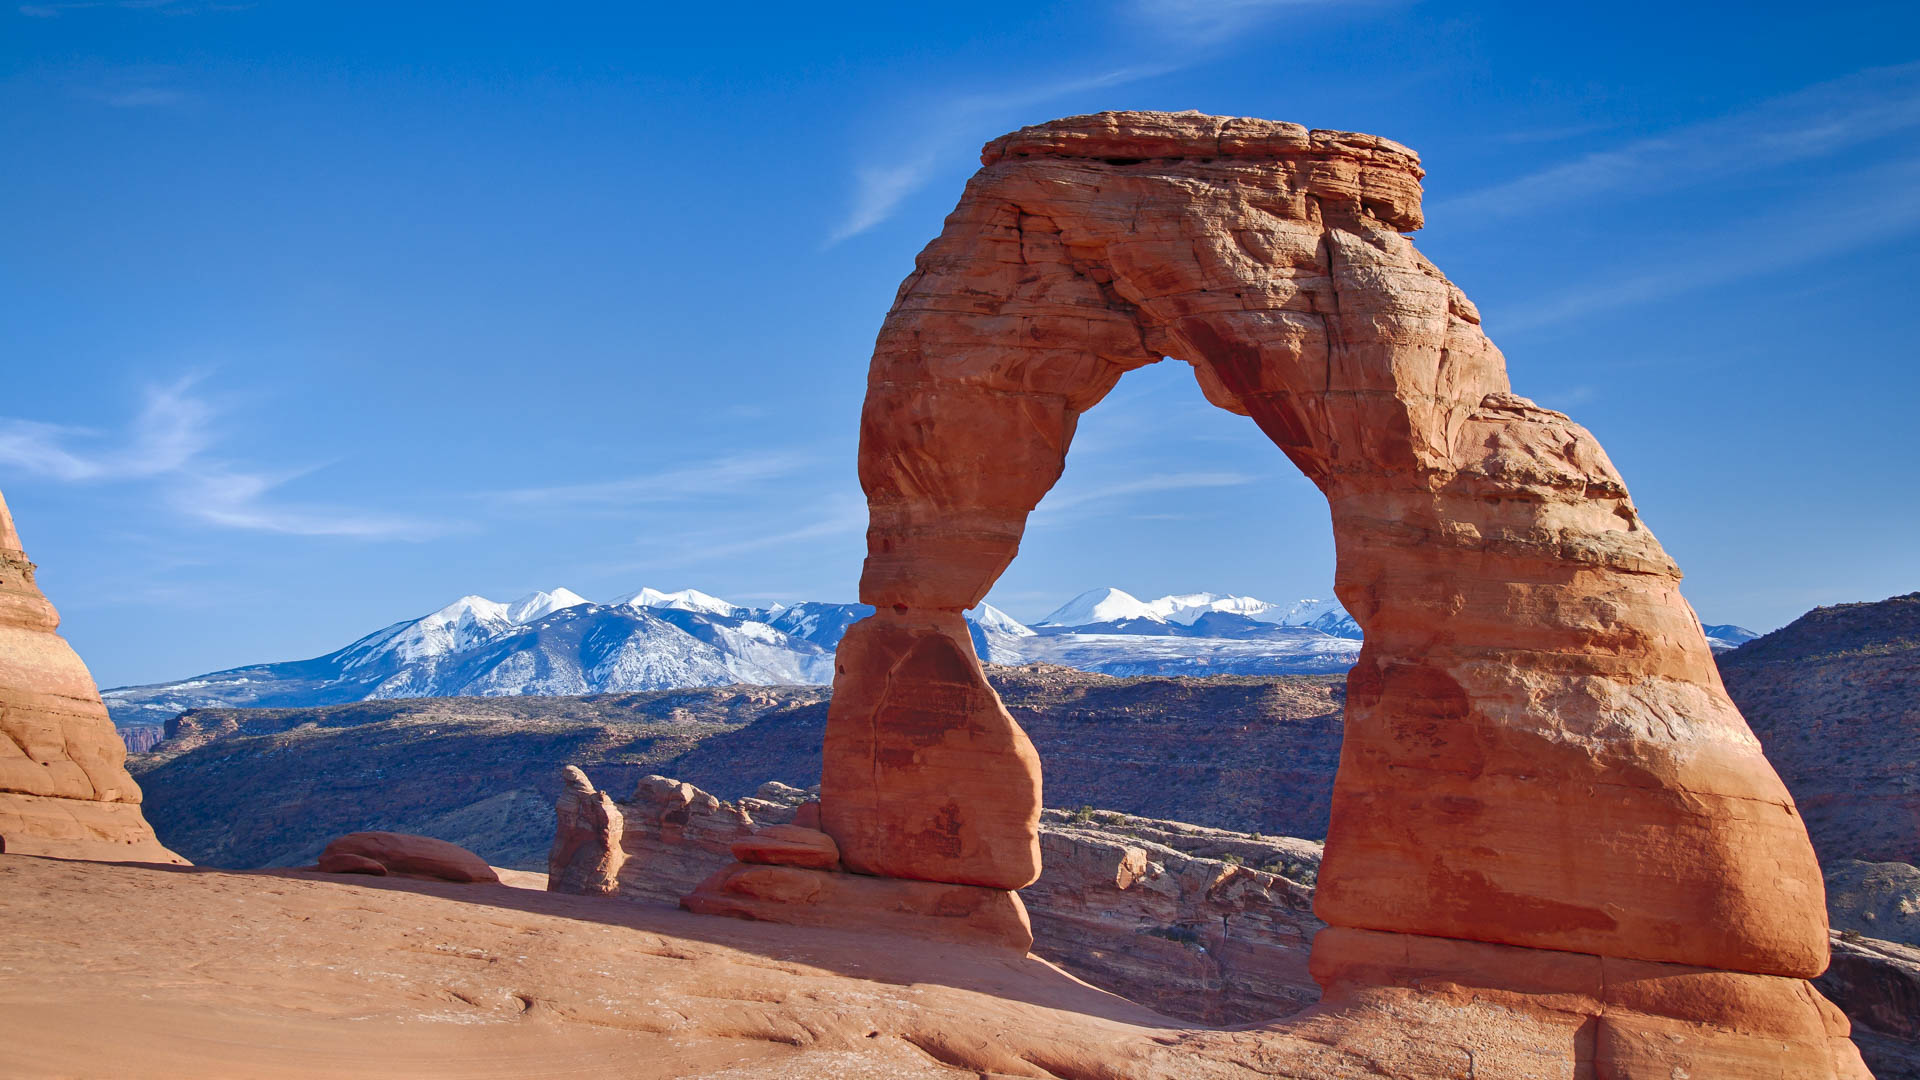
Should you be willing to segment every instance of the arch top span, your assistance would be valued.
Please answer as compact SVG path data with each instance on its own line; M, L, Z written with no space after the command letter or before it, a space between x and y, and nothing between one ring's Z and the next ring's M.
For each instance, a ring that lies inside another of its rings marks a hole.
M1674 565L1641 520L1622 478L1585 428L1510 391L1505 365L1470 301L1403 234L1421 224L1418 156L1387 139L1195 113L1105 113L1026 128L992 142L941 234L920 253L876 339L861 422L860 475L871 512L861 598L879 610L842 643L826 739L822 821L853 871L1014 890L1038 875L1039 761L986 682L961 621L1015 556L1028 514L1060 476L1077 422L1128 370L1170 356L1190 363L1210 401L1253 419L1327 496L1337 545L1337 593L1367 634L1349 683L1346 730L1317 908L1334 926L1801 977L1826 963L1819 870L1792 802L1724 691Z
M1371 204L1382 220L1405 232L1424 226L1421 181L1425 175L1416 152L1391 140L1368 134L1308 128L1298 124L1253 118L1221 117L1190 111L1174 113L1106 112L1066 118L1021 129L986 143L980 157L983 167L1031 157L1085 159L1115 166L1177 161L1288 164L1301 168L1303 188L1321 197L1363 200Z

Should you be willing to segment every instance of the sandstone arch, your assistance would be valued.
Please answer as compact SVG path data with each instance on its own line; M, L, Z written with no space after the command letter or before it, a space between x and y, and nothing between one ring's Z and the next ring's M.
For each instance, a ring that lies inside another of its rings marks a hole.
M139 808L140 789L124 767L126 753L83 661L58 634L59 616L34 583L34 565L27 559L4 499L0 496L0 852L81 859L177 863L186 862L160 844Z
M1591 435L1567 417L1511 394L1503 358L1481 330L1476 309L1403 235L1422 226L1420 164L1411 150L1375 137L1197 114L1105 113L1027 128L989 144L957 207L901 287L876 342L861 430L860 475L872 513L860 598L879 609L842 642L826 739L821 822L856 873L1013 890L1038 876L1039 761L983 677L959 613L979 602L1016 553L1026 517L1059 476L1078 419L1132 369L1170 356L1190 363L1211 402L1252 418L1328 497L1336 539L1338 596L1367 632L1349 687L1347 726L1316 907L1331 928L1315 946L1315 972L1327 988L1452 982L1516 993L1515 954L1554 968L1523 992L1572 994L1619 1013L1605 970L1642 987L1724 971L1739 989L1677 991L1718 1001L1716 1018L1793 1017L1765 1030L1803 1049L1815 1075L1853 1075L1842 1021L1801 981L1825 968L1827 944L1821 877L1792 801L1724 691L1674 565L1639 518L1621 478ZM1655 1063L1595 1044L1587 1033L1586 1058ZM1679 1000L1631 1008L1679 1017Z

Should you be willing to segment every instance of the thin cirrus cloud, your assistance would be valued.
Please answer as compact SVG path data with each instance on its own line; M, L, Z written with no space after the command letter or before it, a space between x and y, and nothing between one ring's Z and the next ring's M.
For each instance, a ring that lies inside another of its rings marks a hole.
M18 5L17 10L20 15L32 18L56 18L71 12L95 9L109 9L147 11L170 15L183 15L213 12L229 12L245 10L255 5L248 3L224 3L207 0L60 0L60 2L24 4Z
M164 108L180 104L187 100L187 95L177 90L155 87L142 87L127 90L98 94L98 100L111 107L126 109L153 108Z
M517 505L555 507L614 507L732 495L771 481L788 478L816 465L815 457L788 449L746 454L734 454L653 471L641 476L605 481L515 489L486 496Z
M1192 471L1186 472L1152 474L1125 481L1103 485L1086 490L1048 496L1034 512L1035 519L1058 525L1063 513L1091 505L1143 494L1245 485L1257 481L1258 477L1245 473L1222 471Z
M825 241L828 248L887 221L907 197L926 185L941 162L954 159L974 138L997 133L1013 120L1009 117L1035 106L1095 90L1125 86L1193 66L1209 58L1208 50L1228 43L1267 20L1312 9L1352 9L1389 6L1391 0L1130 0L1123 9L1150 36L1152 48L1163 49L1170 39L1187 50L1183 61L1120 65L1082 76L1028 85L995 93L956 93L922 111L910 128L921 133L918 139L893 148L888 160L868 162L856 168L849 210Z
M185 518L218 527L290 535L368 539L424 539L448 531L445 526L416 519L287 502L270 498L278 488L311 469L272 474L242 469L211 456L217 410L191 391L197 379L187 379L168 386L151 387L119 445L102 445L108 437L99 430L0 417L0 464L56 481L91 484L144 482L154 485L164 505Z
M1920 201L1912 196L1920 186L1920 157L1860 171L1801 199L1725 228L1689 237L1681 244L1634 252L1632 266L1658 266L1652 272L1616 274L1527 304L1514 317L1499 319L1500 332L1528 331L1577 320L1612 310L1811 264L1920 230Z
M1137 65L990 94L956 95L929 110L929 117L916 127L922 137L892 162L868 164L855 169L855 186L848 214L827 238L829 248L890 218L902 201L930 180L938 164L987 119L1074 94L1141 81L1178 69L1169 65Z
M1862 71L1759 103L1737 113L1585 155L1500 184L1440 201L1430 208L1429 218L1454 222L1492 222L1616 194L1666 190L1744 171L1770 169L1823 157L1920 127L1920 66L1919 62Z
M806 524L790 529L770 527L764 515L755 515L730 527L710 527L693 531L683 529L639 538L642 543L654 546L644 561L601 567L598 572L618 574L697 565L754 553L806 545L814 541L857 534L869 523L864 500L848 495L832 495L823 500L825 509ZM857 549L842 548L850 560L858 560Z
M1210 44L1224 41L1280 14L1312 8L1356 8L1370 5L1368 0L1133 0L1131 6L1134 16L1160 32L1194 43Z

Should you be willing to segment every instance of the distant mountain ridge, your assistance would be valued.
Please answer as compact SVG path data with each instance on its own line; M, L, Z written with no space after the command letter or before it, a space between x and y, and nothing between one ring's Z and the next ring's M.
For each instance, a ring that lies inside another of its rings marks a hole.
M849 626L873 612L867 605L818 601L751 609L691 588L670 592L645 588L599 604L562 587L503 603L471 594L423 617L398 622L314 659L251 665L168 683L111 688L101 696L120 725L158 724L190 708L301 707L409 697L575 695L728 685L817 685L832 682L834 650ZM1282 605L1236 594L1187 593L1143 601L1115 587L1084 592L1030 627L984 602L966 615L976 651L986 662L1013 665L1042 662L1116 676L1338 674L1353 665L1361 646L1360 628L1336 601L1311 598ZM1736 627L1711 628L1748 635Z

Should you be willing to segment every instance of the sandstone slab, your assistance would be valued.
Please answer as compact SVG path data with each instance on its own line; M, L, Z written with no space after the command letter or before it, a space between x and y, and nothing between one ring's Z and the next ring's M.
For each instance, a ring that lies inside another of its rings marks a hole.
M681 906L692 912L819 927L884 929L939 940L960 942L1025 954L1034 944L1030 921L1017 893L998 889L821 871L796 867L739 863L720 870L680 902Z
M817 829L788 824L764 827L730 845L730 852L739 862L829 871L841 868L838 850L831 837Z
M378 865L387 873L462 883L499 883L499 878L488 863L467 849L434 838L393 832L367 831L342 836L329 843L320 856L320 868L325 870L330 860L337 866L363 866L367 861ZM368 873L363 868L335 872Z

